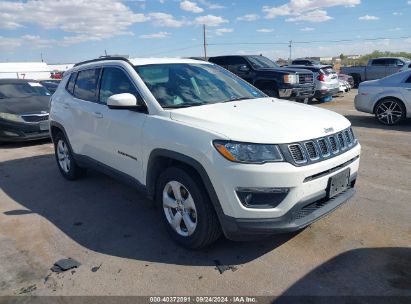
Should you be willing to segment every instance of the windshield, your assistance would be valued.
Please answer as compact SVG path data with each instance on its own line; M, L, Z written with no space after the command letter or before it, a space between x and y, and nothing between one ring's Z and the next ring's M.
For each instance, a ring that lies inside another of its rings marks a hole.
M136 66L135 69L160 104L165 108L176 108L232 101L237 100L265 97L265 95L241 79L222 68L216 65L204 64L151 64L153 65Z
M24 98L32 96L49 96L51 95L49 91L39 83L35 82L25 82L21 83L0 84L0 99L11 98Z
M262 56L248 56L246 57L252 66L257 69L266 68L279 68L279 66L277 64L266 57Z

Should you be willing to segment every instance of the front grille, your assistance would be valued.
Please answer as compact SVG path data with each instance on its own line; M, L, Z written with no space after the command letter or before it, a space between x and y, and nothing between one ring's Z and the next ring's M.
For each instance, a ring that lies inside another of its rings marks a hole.
M325 137L311 139L306 141L282 144L279 145L282 153L287 161L297 166L307 165L335 157L355 147L358 143L357 139L354 136L351 128L347 128L343 130Z
M343 137L342 133L338 133L337 135L338 139L341 149L345 150L344 149L346 148L346 144Z
M329 139L330 146L333 153L334 153L338 152L338 148L336 140L334 136L330 136L328 139Z
M313 82L313 75L311 74L299 74L299 83L302 84L312 84Z
M325 138L324 140L323 138L318 140L318 144L320 149L320 151L323 157L328 157L330 154L327 143L326 144Z
M27 114L25 115L21 115L24 121L29 122L36 122L45 121L49 119L49 115L47 114Z
M311 160L315 160L319 158L318 151L317 153L317 148L315 146L314 142L310 141L311 142L306 142L305 145L308 155L308 156Z
M295 163L299 164L304 163L308 160L306 158L304 154L304 153L300 144L294 144L289 146L289 151Z

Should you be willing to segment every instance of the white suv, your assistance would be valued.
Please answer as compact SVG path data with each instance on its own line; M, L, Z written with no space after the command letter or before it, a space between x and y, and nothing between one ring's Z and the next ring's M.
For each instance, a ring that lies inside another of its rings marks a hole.
M264 235L301 229L333 210L353 196L359 163L360 147L353 133L348 120L336 113L314 107L268 97L257 89L228 71L214 64L188 59L130 59L107 57L79 63L66 73L51 101L50 126L58 167L65 178L72 180L82 176L87 168L95 168L132 182L147 193L155 202L167 229L173 239L186 247L198 248L214 242L223 232L227 238L236 240L253 235Z

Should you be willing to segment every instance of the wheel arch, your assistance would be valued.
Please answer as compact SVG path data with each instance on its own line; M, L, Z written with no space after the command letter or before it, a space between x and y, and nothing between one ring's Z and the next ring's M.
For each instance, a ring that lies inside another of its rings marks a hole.
M398 97L390 95L386 96L385 96L377 98L375 102L373 108L373 112L371 113L375 114L376 113L377 105L378 105L380 101L386 100L393 99L400 102L406 111L407 113L407 108L404 102Z
M206 171L200 162L189 156L173 151L165 149L154 149L150 154L147 165L146 184L147 194L150 199L155 199L156 186L159 175L167 168L171 166L177 166L197 175L205 188L219 219L223 232L225 229L225 217L217 195L209 177Z

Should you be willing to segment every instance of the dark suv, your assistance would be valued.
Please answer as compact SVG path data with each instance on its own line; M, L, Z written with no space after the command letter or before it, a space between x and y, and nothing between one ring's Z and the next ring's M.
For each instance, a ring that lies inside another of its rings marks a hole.
M299 69L281 68L274 62L264 56L252 55L243 56L238 55L236 56L221 56L208 58L210 62L217 64L223 67L252 84L263 92L272 97L296 100L300 101L307 100L314 96L314 87L313 74L310 70Z

